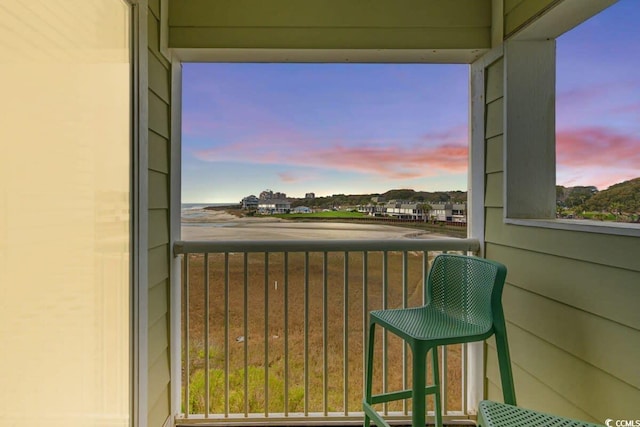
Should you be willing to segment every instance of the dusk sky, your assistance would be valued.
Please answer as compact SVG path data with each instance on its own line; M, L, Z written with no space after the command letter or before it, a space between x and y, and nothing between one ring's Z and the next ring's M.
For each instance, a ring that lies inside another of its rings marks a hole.
M183 161L182 202L238 202L242 197L269 189L286 193L291 197L302 197L310 191L317 195L378 193L397 188L431 191L442 190L467 190L468 116L469 65L381 64L204 64L184 63L183 68L183 122L182 131ZM640 0L623 0L557 40L557 183L561 185L595 185L602 190L615 183L640 176L640 28Z

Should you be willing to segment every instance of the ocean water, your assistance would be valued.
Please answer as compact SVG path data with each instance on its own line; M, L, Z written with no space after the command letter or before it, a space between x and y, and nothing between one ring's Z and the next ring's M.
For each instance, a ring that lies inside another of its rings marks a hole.
M237 203L182 203L181 208L181 215L182 221L196 221L200 219L204 220L210 216L209 212L203 209L210 206L230 206L237 205Z

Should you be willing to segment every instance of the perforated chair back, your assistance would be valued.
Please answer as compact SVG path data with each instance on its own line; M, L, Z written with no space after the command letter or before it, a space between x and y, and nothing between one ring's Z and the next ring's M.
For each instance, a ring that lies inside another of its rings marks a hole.
M501 312L501 294L506 274L505 266L492 261L480 258L449 254L442 254L435 258L428 276L427 285L427 305L451 317L480 327L486 331L491 329L493 322L493 311ZM500 305L493 310L492 305L496 303Z
M426 396L432 394L435 408L435 423L437 427L442 427L442 401L437 347L447 345L481 341L494 334L504 400L508 404L515 405L516 401L507 338L507 334L501 300L506 274L506 266L496 262L466 255L443 254L435 257L426 282L426 305L419 307L397 308L370 311L365 384L365 396L362 403L365 416L364 427L369 427L372 420L379 426L389 425L372 405L408 398L412 398L412 426L424 426L426 414ZM412 389L372 394L375 331L376 324L404 340L412 352ZM431 385L426 385L427 353L431 354Z

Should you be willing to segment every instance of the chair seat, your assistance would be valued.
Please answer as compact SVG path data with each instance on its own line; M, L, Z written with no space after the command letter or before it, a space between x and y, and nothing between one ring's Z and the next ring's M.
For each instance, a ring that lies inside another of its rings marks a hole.
M490 401L481 401L479 405L478 422L478 427L600 427L601 425L589 423L582 421L562 417L522 408L502 403Z
M491 331L491 325L480 325L459 320L429 306L404 309L392 309L372 311L370 315L372 320L393 331L405 339L411 339L421 341L431 340L436 345L446 344L448 340L458 343L480 339Z

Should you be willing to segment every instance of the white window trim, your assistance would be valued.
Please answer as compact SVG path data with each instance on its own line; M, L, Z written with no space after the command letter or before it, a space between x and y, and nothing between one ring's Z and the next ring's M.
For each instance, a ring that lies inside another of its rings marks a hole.
M175 242L181 240L181 202L182 158L181 154L182 102L182 63L174 57L171 70L171 140L170 207L170 247L173 248ZM181 413L182 385L182 365L181 316L182 302L181 285L182 257L173 256L171 263L170 299L171 303L170 310L170 334L171 338L170 349L171 364L170 368L171 376L171 394L170 411L173 416Z
M636 237L640 237L640 227L631 223L604 222L593 220L565 219L523 219L505 218L504 222L508 224L552 229L583 232Z
M160 0L160 41L159 39L160 47L159 46L160 52L167 60L171 62L172 58L172 53L168 46L169 44L169 24L168 20L169 10L169 0Z
M485 222L485 207L484 203L485 185L485 84L486 80L485 71L489 65L500 59L503 55L503 47L501 45L493 49L470 65L469 84L470 108L469 129L470 135L469 139L468 204L468 236L480 240L480 256L484 256ZM466 375L464 379L466 392L466 408L468 414L476 414L479 402L484 399L485 363L484 343L467 343L465 359L467 366Z

